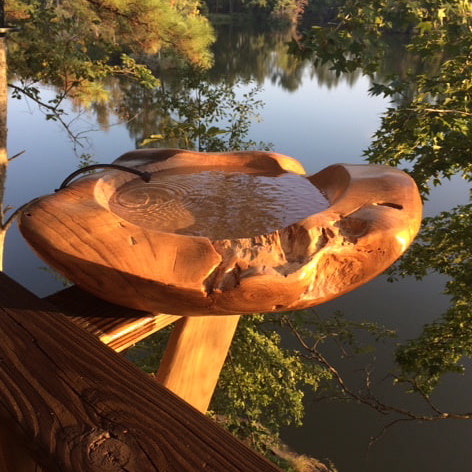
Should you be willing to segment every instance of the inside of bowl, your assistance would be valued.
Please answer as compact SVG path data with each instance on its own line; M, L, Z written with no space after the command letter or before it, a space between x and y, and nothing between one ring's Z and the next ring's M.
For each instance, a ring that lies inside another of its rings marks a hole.
M271 173L241 168L191 168L183 167L153 173L150 182L147 183L140 179L133 179L118 187L109 199L108 204L110 210L122 219L145 229L195 236L202 236L214 240L247 238L273 232L326 209L329 205L328 201L319 189L304 176L287 172Z

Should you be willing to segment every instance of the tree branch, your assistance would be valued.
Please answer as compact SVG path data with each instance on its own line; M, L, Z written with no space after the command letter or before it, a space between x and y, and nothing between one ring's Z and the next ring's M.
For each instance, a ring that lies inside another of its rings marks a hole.
M348 398L371 408L384 415L394 414L401 416L393 420L384 426L378 435L371 439L369 446L373 444L384 435L389 428L401 422L410 421L416 421L429 422L447 419L455 419L468 420L472 419L472 412L457 413L453 412L446 412L439 409L425 393L418 387L409 382L427 405L432 410L432 414L421 414L390 404L383 402L373 393L370 372L366 371L365 385L367 393L357 392L350 388L343 377L330 361L323 355L319 348L320 344L328 337L321 335L312 346L307 343L302 334L289 317L284 317L284 321L291 331L307 355L303 357L310 358L324 367L329 371L340 390L344 399ZM332 398L336 396L331 395L323 398Z
M63 116L68 114L58 108L60 103L62 103L67 97L67 91L57 97L59 97L56 104L52 105L43 101L25 88L19 87L17 85L9 83L8 86L20 94L23 94L37 104L40 109L45 109L53 115L53 119L59 123L65 130L71 141L76 145L81 147L83 146L80 141L79 134L76 134L71 130L70 125L73 120L68 123L63 119Z
M14 155L8 158L9 163L10 162L24 154L26 151L27 150L23 150Z
M434 113L446 114L448 113L455 114L459 114L465 116L472 116L472 113L459 110L446 109L432 108L424 108L419 110L415 108L406 108L406 110L415 112L424 111Z
M3 223L4 214L4 210L3 209L1 213L2 215L2 220L1 229L6 232L10 228L14 221L19 215L22 210L28 206L31 202L28 202L15 209L8 217Z

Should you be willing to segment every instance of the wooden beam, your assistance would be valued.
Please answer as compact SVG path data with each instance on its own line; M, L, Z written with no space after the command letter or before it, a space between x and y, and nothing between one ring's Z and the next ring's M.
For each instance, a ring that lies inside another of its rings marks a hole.
M1 273L0 280L0 417L16 425L17 431L29 446L38 462L48 470L66 472L128 471L191 472L201 471L230 472L275 472L279 469L248 448L214 423L91 335L69 321L57 309L33 295Z
M34 461L26 449L23 438L13 432L15 429L15 425L9 424L9 422L2 419L2 423L0 426L0 472L48 472L44 469L40 468L36 461Z
M207 411L210 401L212 397L240 317L239 315L221 316L184 317L176 323L156 376L157 380L187 402L203 413Z
M123 350L173 322L177 321L159 368L156 379L187 402L203 413L207 410L232 340L239 319L238 315L194 317L180 317L175 315L155 314L115 305L100 299L76 286L72 286L45 298L67 314L69 319L82 328L95 335L104 343L119 353Z
M116 351L120 352L130 347L146 337L176 321L181 318L180 316L157 313L151 313L143 311L135 310L107 302L83 290L76 286L72 286L49 296L45 298L61 310L72 322L96 336L104 343Z

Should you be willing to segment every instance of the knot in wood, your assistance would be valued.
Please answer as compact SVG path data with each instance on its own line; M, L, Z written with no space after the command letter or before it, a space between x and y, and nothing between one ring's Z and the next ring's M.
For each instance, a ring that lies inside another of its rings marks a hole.
M115 437L112 437L110 433L105 431L93 433L89 439L87 449L87 453L92 470L105 472L123 471L130 460L131 452L129 446L121 440Z

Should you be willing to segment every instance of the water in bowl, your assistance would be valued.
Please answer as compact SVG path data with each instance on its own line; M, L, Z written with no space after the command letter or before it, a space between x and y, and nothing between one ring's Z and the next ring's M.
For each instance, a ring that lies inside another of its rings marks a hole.
M287 226L327 208L329 204L321 192L305 176L289 173L274 175L244 171L210 170L197 171L186 169L174 170L154 173L150 182L146 183L139 179L134 179L116 190L109 203L111 211L127 221L146 229L187 235L208 237L212 240L246 238L269 233Z

